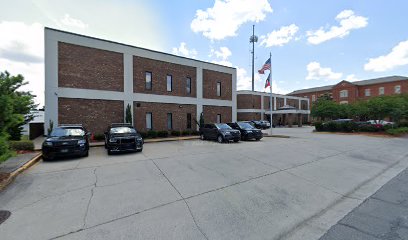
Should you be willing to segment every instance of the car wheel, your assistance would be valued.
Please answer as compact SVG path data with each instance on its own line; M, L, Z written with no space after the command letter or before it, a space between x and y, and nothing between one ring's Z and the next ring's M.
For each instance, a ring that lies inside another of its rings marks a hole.
M142 152L143 150L143 146L141 149L137 149L136 152Z
M107 151L108 155L112 155L112 152L109 148Z
M53 159L48 157L43 156L42 157L43 161L50 161Z
M200 138L201 140L205 140L205 137L203 133L201 135L200 133Z
M89 155L89 150L87 150L83 155L83 157L88 157Z
M261 139L259 138L254 139L257 141L258 141Z
M239 142L239 139L235 139L234 142Z
M223 143L224 141L223 137L221 136L223 135L219 135L217 138L217 140L219 143Z

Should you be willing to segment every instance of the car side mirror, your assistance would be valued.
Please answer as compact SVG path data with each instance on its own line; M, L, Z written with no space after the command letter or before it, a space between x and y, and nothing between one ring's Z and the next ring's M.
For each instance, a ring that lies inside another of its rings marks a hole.
M91 136L91 132L87 132L86 135L87 136Z

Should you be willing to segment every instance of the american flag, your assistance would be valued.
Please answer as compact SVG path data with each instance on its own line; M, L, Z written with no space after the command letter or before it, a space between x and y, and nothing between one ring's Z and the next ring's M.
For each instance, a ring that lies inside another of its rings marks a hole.
M270 75L269 73L267 80L266 78L265 87L264 88L270 87Z
M258 73L260 74L264 74L265 69L266 70L270 70L271 68L271 59L269 58L265 63L259 71L258 69Z

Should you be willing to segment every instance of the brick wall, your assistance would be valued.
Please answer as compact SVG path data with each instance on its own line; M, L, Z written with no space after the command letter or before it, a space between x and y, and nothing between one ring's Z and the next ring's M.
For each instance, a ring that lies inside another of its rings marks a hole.
M221 114L221 121L225 123L226 122L231 122L232 120L232 108L230 107L212 106L206 105L204 106L203 107L203 111L205 122L206 123L216 123L217 119L217 114Z
M240 121L244 121L257 120L261 120L261 113L245 113L239 112L241 113L237 113L237 120Z
M119 123L124 122L124 105L123 101L87 99L59 98L58 101L58 120L59 124L82 124L90 131L95 134L103 134L111 123Z
M167 130L167 113L172 113L172 120L173 130L187 130L187 113L191 113L192 118L191 123L192 130L196 130L196 124L194 119L197 119L196 114L196 105L188 105L160 103L138 102L134 102L134 124L137 130L144 132L147 132L146 125L146 112L152 112L152 126L154 131L158 131Z
M211 99L232 100L232 75L230 74L218 72L205 69L203 69L203 98ZM221 82L221 96L217 96L217 82Z
M194 67L187 66L171 63L135 56L133 58L133 73L134 92L141 93L155 94L175 96L183 96L196 97L196 68ZM147 72L152 72L152 90L146 90L145 74ZM167 91L167 75L172 75L172 92ZM189 95L186 90L186 79L187 77L191 78L191 92Z
M58 42L58 86L61 87L73 88L90 89L116 91L124 92L124 88L123 84L124 80L123 54L109 51L86 47L66 43Z
M237 96L237 109L261 109L261 96L254 95L248 94L240 94L238 95Z
M263 97L264 103L264 109L266 110L270 110L270 96L265 96ZM272 109L274 106L274 99L272 96Z

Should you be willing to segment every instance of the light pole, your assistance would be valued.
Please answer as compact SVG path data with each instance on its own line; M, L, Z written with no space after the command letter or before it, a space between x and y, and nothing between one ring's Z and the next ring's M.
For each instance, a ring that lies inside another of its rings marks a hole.
M255 34L254 36L254 24L253 26L253 33L251 37L250 38L250 43L252 43L252 91L254 91L254 46L255 42L259 41L258 40L258 38Z

